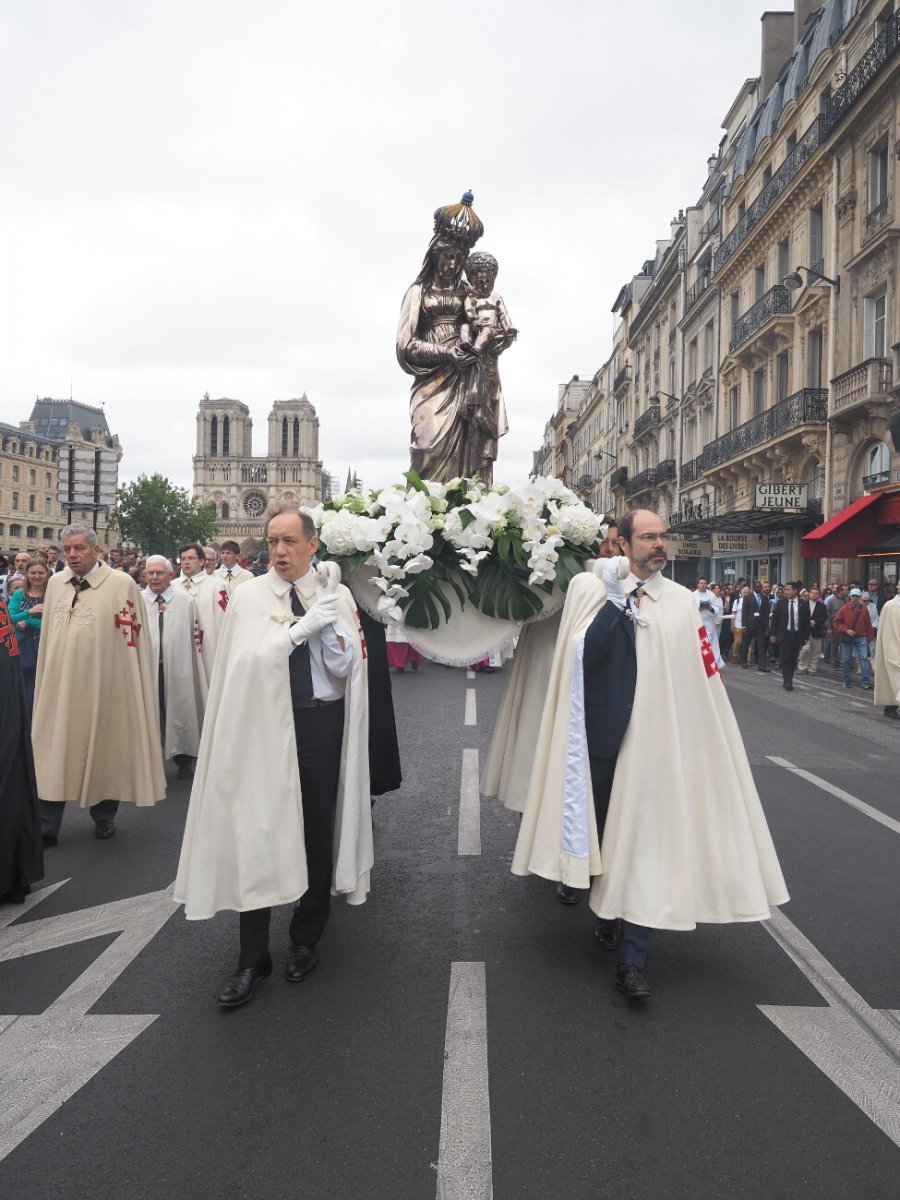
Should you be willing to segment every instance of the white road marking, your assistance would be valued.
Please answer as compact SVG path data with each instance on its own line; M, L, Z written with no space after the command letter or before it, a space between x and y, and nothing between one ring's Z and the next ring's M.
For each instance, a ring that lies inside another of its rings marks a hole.
M469 688L466 692L465 712L464 723L465 726L475 726L477 723L476 692L474 688Z
M814 774L799 768L788 761L779 757L767 756L770 761L797 775L839 799L888 828L895 832L900 834L900 822L890 817L863 801Z
M467 680L474 680L476 677L475 671L472 669L467 669Z
M72 983L42 1015L0 1015L0 1161L145 1029L160 1015L89 1016L85 1015L177 910L168 889L53 917L0 928L0 962L11 960L117 932L121 935ZM17 917L56 890L58 883L36 893L15 913Z
M481 855L479 768L479 754L477 749L463 749L460 791L458 836L458 855Z
M453 962L451 968L444 1060L440 1140L436 1200L491 1200L493 1195L487 1041L485 964L481 962Z
M761 1012L769 1019L896 1144L900 1147L900 1011L872 1009L796 927L779 911L773 909L773 915L764 927L827 1002L827 1007L759 1006Z

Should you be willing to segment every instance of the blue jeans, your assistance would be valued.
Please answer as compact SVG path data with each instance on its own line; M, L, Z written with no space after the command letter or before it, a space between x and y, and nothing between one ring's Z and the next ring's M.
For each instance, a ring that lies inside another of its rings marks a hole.
M860 664L861 682L866 683L870 682L870 668L868 654L868 640L864 635L853 639L852 643L840 642L843 683L850 683L852 659L855 652Z

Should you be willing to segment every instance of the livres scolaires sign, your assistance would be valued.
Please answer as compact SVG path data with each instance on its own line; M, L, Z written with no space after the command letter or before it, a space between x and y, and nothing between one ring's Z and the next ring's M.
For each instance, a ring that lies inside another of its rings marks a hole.
M755 509L778 509L805 510L807 506L807 497L808 485L782 484L769 483L756 485L754 505Z

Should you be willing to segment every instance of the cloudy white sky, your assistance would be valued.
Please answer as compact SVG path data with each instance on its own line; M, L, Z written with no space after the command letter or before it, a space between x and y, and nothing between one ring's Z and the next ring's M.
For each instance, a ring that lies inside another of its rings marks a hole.
M394 335L402 294L419 270L436 208L471 188L486 231L479 245L501 261L498 285L521 336L502 361L511 432L501 444L498 479L524 477L562 381L592 374L609 354L615 294L668 233L671 216L698 197L722 119L745 78L758 74L761 0L487 0L479 5L359 0L323 3L300 0L24 0L0 5L0 232L0 421L25 419L36 394L102 404L125 449L121 479L156 470L189 487L197 403L204 393L241 399L252 409L256 454L265 454L266 418L273 400L307 393L321 418L320 451L328 469L342 478L352 466L370 486L389 481L408 466L408 382L394 358Z

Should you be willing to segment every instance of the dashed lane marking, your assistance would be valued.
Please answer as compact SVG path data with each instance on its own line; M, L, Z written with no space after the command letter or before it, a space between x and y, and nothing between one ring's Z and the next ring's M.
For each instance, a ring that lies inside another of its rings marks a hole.
M486 1015L486 989L485 966L484 962L453 962L451 969L444 1057L440 1139L436 1200L490 1200L493 1196Z
M765 756L773 763L795 774L841 800L876 821L895 832L900 834L900 822L894 819L849 793L812 773L797 767L788 761L779 757L771 756Z
M480 810L479 771L479 754L477 749L468 748L463 750L460 791L458 838L458 854L462 856L481 855Z
M466 694L464 724L466 726L474 726L477 724L476 691L474 688L468 688Z
M467 674L466 676L468 680L474 680L476 676L475 675L475 671L471 669L467 669Z

